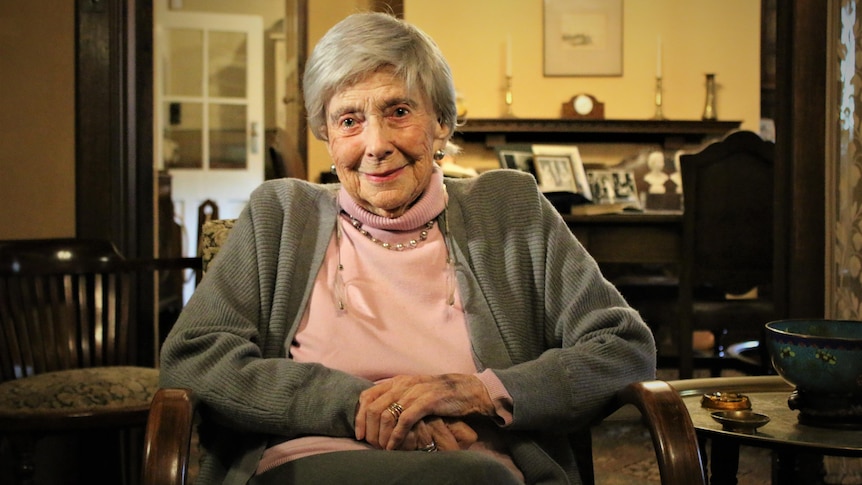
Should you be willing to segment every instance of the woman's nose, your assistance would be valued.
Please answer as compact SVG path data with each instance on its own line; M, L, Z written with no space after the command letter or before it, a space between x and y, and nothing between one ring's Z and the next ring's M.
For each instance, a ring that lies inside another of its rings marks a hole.
M367 120L363 134L365 141L365 156L380 160L387 158L393 151L393 147L391 137L392 133L379 116L370 116Z

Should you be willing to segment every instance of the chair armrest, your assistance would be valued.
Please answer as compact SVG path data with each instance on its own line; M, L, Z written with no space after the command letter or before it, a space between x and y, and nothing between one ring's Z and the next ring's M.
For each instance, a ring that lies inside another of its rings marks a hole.
M192 437L195 405L191 390L163 388L157 391L151 403L146 429L142 485L183 485L187 484L191 441Z
M617 394L618 405L632 404L639 410L651 435L663 484L705 484L701 458L693 425L686 407L676 390L663 380L631 383ZM195 407L192 391L184 389L160 389L152 400L146 429L143 485L185 485L187 480Z
M696 433L688 411L678 392L666 382L655 380L632 383L618 393L617 398L620 405L631 404L638 408L651 435L663 484L706 484Z

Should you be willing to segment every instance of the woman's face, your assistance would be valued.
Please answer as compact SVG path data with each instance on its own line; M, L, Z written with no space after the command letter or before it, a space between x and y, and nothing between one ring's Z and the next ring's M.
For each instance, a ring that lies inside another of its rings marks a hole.
M439 123L428 95L417 91L408 92L405 83L388 69L374 72L362 80L336 93L329 101L326 108L328 151L335 165L340 182L359 205L376 214L386 217L399 217L421 195L430 181L434 163L433 154L444 147L450 130Z

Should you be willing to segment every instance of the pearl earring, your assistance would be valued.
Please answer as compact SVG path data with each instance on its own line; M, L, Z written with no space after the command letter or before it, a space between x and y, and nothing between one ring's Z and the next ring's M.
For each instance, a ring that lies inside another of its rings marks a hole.
M336 165L335 164L331 164L330 169L330 173L333 175L337 175Z
M433 158L435 161L439 161L443 159L446 155L444 150L440 149L434 153Z

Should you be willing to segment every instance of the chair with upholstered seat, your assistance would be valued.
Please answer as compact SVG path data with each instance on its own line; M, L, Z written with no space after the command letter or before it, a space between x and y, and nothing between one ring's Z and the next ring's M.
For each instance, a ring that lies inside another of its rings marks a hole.
M158 369L135 366L134 326L129 312L135 282L133 269L110 242L98 240L66 239L0 241L0 438L8 439L15 457L18 480L27 484L34 476L34 445L43 436L85 431L89 434L116 429L143 429L151 400L158 386ZM110 469L119 474L131 473L118 457L100 457L101 470ZM116 444L109 444L109 449L124 449Z
M614 402L607 411L608 415L626 404L634 405L640 412L652 438L663 484L704 484L700 453L694 429L686 407L675 390L662 380L632 384L619 391ZM193 446L196 436L194 424L197 418L198 405L192 392L186 389L168 389L159 389L153 400L146 430L143 485L178 485L187 483L194 457L198 451ZM231 219L209 221L203 226L200 247L204 273L226 239L235 221ZM586 428L570 437L576 456L583 481L586 485L594 483L594 470L592 459L591 430Z

